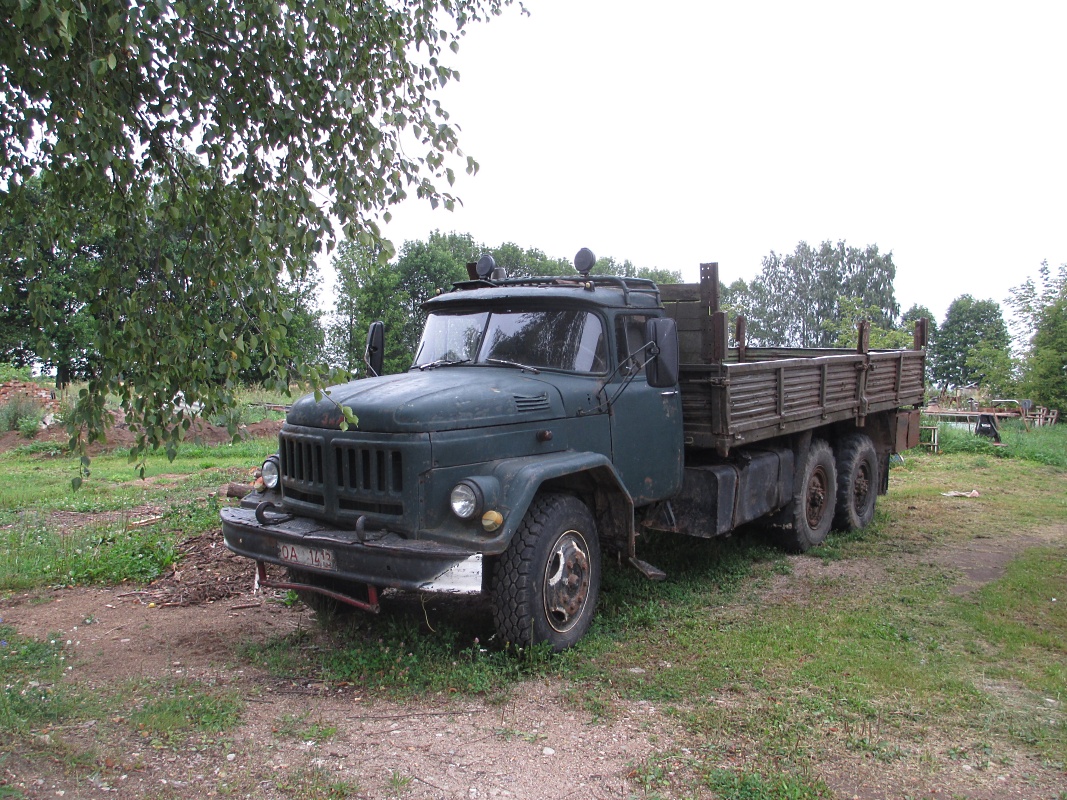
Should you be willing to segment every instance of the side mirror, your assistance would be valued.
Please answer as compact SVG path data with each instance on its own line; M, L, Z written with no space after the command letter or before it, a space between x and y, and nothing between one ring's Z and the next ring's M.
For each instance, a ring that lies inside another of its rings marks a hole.
M380 320L371 323L368 332L364 360L371 376L381 376L384 358L384 323Z
M652 360L646 366L647 381L649 386L657 388L666 388L675 386L678 382L679 372L679 344L676 321L670 317L648 319L646 323L646 339L651 345Z

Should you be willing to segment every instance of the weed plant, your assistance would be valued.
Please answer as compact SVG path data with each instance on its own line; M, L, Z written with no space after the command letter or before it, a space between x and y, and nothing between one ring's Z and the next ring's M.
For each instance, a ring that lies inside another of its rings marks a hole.
M6 402L0 406L0 431L18 431L29 438L35 435L43 418L43 409L40 403L33 399L24 395L15 395Z

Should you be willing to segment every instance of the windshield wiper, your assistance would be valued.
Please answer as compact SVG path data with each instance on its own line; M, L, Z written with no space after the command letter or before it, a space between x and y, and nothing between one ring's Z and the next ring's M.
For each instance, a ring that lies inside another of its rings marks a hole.
M492 358L487 358L485 362L518 368L523 371L527 371L533 374L539 374L540 370L537 368L508 360Z
M446 359L440 359L426 364L418 365L418 370L423 371L444 366L450 366L464 364L470 362L470 358L452 360Z

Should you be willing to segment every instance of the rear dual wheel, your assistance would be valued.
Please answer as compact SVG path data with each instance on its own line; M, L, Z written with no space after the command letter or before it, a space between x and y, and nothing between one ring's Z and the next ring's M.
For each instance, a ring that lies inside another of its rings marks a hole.
M781 543L787 549L794 552L804 552L824 541L833 523L837 491L837 476L833 451L826 441L816 438L811 444L799 467L801 474L799 493L795 495L792 503L790 524L780 534Z
M837 467L837 495L834 528L844 531L861 531L873 520L879 484L879 462L873 443L868 435L857 433L842 439L838 444Z

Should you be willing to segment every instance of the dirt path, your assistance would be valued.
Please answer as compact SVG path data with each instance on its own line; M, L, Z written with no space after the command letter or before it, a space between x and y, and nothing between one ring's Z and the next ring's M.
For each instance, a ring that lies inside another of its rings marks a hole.
M2 620L30 637L66 636L72 656L68 678L89 687L111 687L129 680L171 678L236 688L249 702L242 725L225 745L187 754L147 746L134 735L106 757L115 765L96 781L75 781L58 774L34 777L10 762L2 766L7 781L30 797L142 797L156 792L165 797L197 797L218 792L257 797L316 796L313 785L341 781L360 786L361 796L448 797L630 797L635 789L630 778L631 764L646 756L661 725L654 708L640 702L626 708L609 724L595 724L561 700L561 687L532 681L516 687L503 703L438 696L402 706L366 695L354 687L328 687L277 679L240 664L238 648L302 628L315 628L311 613L254 597L248 592L186 606L162 606L150 597L117 589L72 589L52 592L45 598L18 595L0 605ZM278 727L285 720L306 720L306 727L337 728L324 742L278 737ZM77 742L82 732L67 729L54 734Z
M571 703L561 682L532 681L513 687L505 698L469 698L438 694L401 705L374 697L353 686L326 686L272 676L241 661L240 648L298 630L317 630L310 612L254 595L249 564L230 555L214 536L187 541L179 568L146 589L62 589L0 601L0 619L23 634L41 639L57 636L69 641L67 680L110 694L130 681L195 682L231 689L246 702L238 728L215 741L160 745L122 721L127 711L117 708L106 738L91 724L67 725L43 735L41 744L57 751L95 748L98 768L74 770L62 758L0 761L0 782L30 798L150 797L181 798L221 795L245 797L604 798L648 797L634 768L651 754L690 744L678 724L650 703L616 700L614 717L596 721ZM964 763L917 772L910 765L882 763L859 754L842 752L840 759L819 765L818 774L842 798L918 797L931 798L1057 798L1056 774L1019 752L1012 766L979 772ZM1011 557L1027 546L1067 540L1066 530L1056 529L1008 542L978 541L974 547L931 550L919 558L959 570L961 592L998 577ZM828 579L877 579L867 562L831 562L795 557L792 574L778 576L761 591L760 603L804 603L815 585L825 588ZM727 751L725 765L745 755Z

